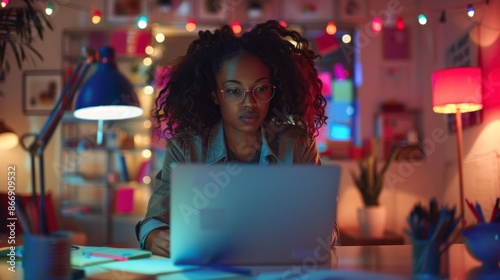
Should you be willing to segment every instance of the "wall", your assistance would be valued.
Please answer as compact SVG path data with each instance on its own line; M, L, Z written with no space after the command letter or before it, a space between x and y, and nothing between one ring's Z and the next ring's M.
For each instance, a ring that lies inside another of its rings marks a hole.
M500 10L500 3L493 1L486 7L483 1L475 1L476 15L472 20L465 14L465 7L472 1L407 1L391 0L387 1L369 1L368 15L386 16L388 11L393 17L402 16L411 35L411 60L396 62L384 61L380 55L383 45L381 36L370 36L367 30L360 51L363 71L363 85L359 88L360 108L360 130L362 138L374 135L371 120L376 113L381 101L394 99L422 109L423 117L423 140L427 158L422 162L399 162L390 169L380 201L388 210L388 228L401 233L406 226L406 217L417 202L427 204L431 197L437 198L439 202L459 206L456 135L449 133L444 116L432 112L431 79L432 71L445 67L445 52L449 46L479 23L479 32L470 32L479 36L474 38L479 44L480 65L483 69L485 104L484 119L481 125L465 129L463 134L465 196L483 203L488 214L494 202L493 198L499 196L500 190L498 151L500 103L499 92L499 47L500 21L496 15ZM338 222L340 226L353 227L357 226L356 209L362 205L361 198L350 177L349 171L355 168L355 164L348 162L336 162L344 167L339 198ZM386 66L400 67L409 72L408 84L401 87L387 87L382 81L380 74ZM424 27L416 24L416 17L420 11L427 12L429 22ZM446 23L439 22L439 16L444 6L448 10ZM366 31L369 20L358 25L361 31ZM474 221L466 210L466 217L469 222Z
M27 116L22 113L22 71L31 69L44 70L61 69L61 35L63 29L80 26L84 23L88 21L86 12L74 9L68 9L60 10L58 5L55 5L56 8L52 17L53 31L48 30L45 34L43 42L37 39L34 44L34 48L38 50L44 58L43 62L36 60L36 64L28 63L24 65L22 70L18 69L14 62L13 56L11 56L11 70L7 75L5 81L0 83L0 88L4 92L4 96L0 98L0 117L15 130L18 135L29 133L39 133L48 116ZM31 168L29 155L18 145L13 149L5 151L0 151L0 180L6 182L6 171L8 165L17 165L17 170L16 178L17 180L17 192L22 193L28 193L31 191L30 172ZM50 190L56 192L58 188L58 180L52 167L55 164L59 161L60 155L59 151L60 143L59 130L57 130L48 145L45 151L46 187ZM44 5L43 2L38 2L38 5ZM90 7L91 3L87 3Z
M373 119L381 101L392 100L402 101L413 107L421 108L423 113L423 133L422 138L426 144L427 158L421 162L399 162L390 169L391 176L382 194L381 203L388 208L388 227L399 232L406 226L405 218L415 203L428 201L432 197L437 197L440 201L452 204L458 203L458 192L452 182L456 179L456 172L449 168L451 179L447 178L447 163L456 159L456 139L454 134L448 134L443 117L432 112L430 76L433 70L444 67L444 52L447 46L472 25L462 12L449 13L447 24L441 24L438 20L438 11L443 7L465 7L469 1L428 1L389 0L385 1L368 1L367 13L368 17L358 23L358 28L366 34L359 50L362 63L363 85L359 88L360 108L360 133L363 138L373 136ZM485 110L483 124L464 131L464 156L468 157L498 150L500 103L496 97L498 93L499 57L498 53L500 21L495 15L500 9L499 1L491 1L488 9L481 8L477 11L477 17L484 25L481 30L482 57L481 61L485 70L485 82L490 86L488 92L491 101ZM35 65L25 65L23 69L61 69L61 32L64 28L83 27L89 26L88 11L67 8L55 12L52 18L55 30L46 34L45 40L36 42L35 47L41 52L45 59ZM22 112L22 72L14 67L0 86L5 95L0 101L0 117L12 126L18 134L39 131L46 120L46 116L25 116ZM398 15L403 16L410 35L410 59L405 61L384 61L381 56L382 46L382 36L370 34L367 28L373 15L386 15L391 14L393 20ZM361 204L361 199L350 178L349 171L355 164L351 162L340 162L344 167L339 200L339 225L356 226L356 210ZM18 145L12 150L0 151L0 181L5 182L7 166L11 164L18 166L17 181L17 192L26 193L30 191L30 168L28 154ZM51 166L60 160L58 130L46 150L46 178L48 188L57 193L58 179ZM389 67L396 67L404 73L404 84L392 84L384 80L382 75ZM433 11L426 26L419 26L414 19L419 9L429 9ZM90 7L94 5L103 10L103 1L82 2L78 5ZM475 187L468 184L467 189Z

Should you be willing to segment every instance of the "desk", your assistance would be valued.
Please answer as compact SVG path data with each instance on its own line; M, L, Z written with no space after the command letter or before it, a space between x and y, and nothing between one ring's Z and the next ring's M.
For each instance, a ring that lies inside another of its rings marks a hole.
M385 230L383 237L379 238L369 238L361 237L359 229L355 228L340 228L339 245L344 246L357 246L380 245L404 245L405 241L403 236L394 232L387 230Z
M410 279L412 270L411 257L411 245L395 245L383 246L340 246L332 249L333 256L331 262L324 267L329 269L340 270L352 270L366 272L375 272L389 274L400 279ZM463 244L453 244L449 250L449 279L477 279L477 277L470 278L471 275L476 276L480 271L480 263L472 258L466 250ZM165 258L154 256L150 259L134 260L119 263L124 267L133 262L151 263L150 268L146 266L141 266L142 278L135 272L135 278L128 279L176 279L175 274L171 274L163 276L149 276L144 277L145 274L161 268L158 263L167 263ZM8 272L6 263L3 259L0 264L0 279L22 279L22 271L19 263L16 273ZM109 269L104 264L87 267L86 270L87 276L91 279L107 279L105 278L97 277ZM251 267L254 272L259 273L273 271L284 271L291 269L291 265L287 267L260 266L258 267ZM110 274L109 270L107 276L113 275L123 279L134 274L121 271L114 271ZM306 263L304 269L313 272L318 267L313 267ZM342 279L355 279L347 277Z

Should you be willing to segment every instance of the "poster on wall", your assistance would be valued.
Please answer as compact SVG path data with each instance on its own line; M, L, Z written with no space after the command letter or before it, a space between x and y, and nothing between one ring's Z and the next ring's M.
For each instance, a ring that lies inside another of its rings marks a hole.
M61 70L28 70L23 72L23 111L25 115L48 115L58 100L63 84L63 75Z
M301 22L309 22L330 20L335 13L334 1L291 0L283 3L283 14L284 20L290 21Z
M459 67L475 67L479 66L478 55L478 44L472 39L477 37L475 32L479 32L476 27L461 36L450 45L446 50L445 56L446 68ZM461 115L462 119L462 128L465 129L472 126L480 124L482 121L483 109L478 111L464 113ZM453 134L456 130L455 114L447 114L448 131Z

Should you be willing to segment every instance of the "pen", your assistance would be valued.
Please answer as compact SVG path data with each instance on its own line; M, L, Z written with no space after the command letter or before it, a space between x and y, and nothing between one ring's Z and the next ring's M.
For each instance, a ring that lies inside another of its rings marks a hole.
M475 207L477 212L480 219L481 224L482 223L485 223L485 219L481 208L480 204L476 202Z
M479 224L481 221L481 219L476 209L471 202L467 199L465 199L466 203L476 219Z
M495 222L496 217L499 209L498 210L500 202L500 198L497 198L495 204L490 218L490 222Z
M112 259L118 261L124 261L129 259L129 257L127 256L122 256L109 254L96 252L91 252L90 255L95 257L99 257Z
M25 213L23 206L22 199L19 197L17 197L16 200L16 204L17 204L15 209L17 218L18 218L20 223L23 230L26 234L31 234L31 227L28 219Z

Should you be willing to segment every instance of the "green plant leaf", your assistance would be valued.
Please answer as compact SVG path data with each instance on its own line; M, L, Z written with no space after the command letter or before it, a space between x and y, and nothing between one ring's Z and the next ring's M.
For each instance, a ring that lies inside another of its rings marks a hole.
M10 68L6 52L11 49L19 69L22 69L23 63L30 60L34 62L33 57L43 61L41 53L32 46L35 34L39 39L43 40L45 32L53 29L48 17L34 5L35 0L23 0L24 6L9 7L0 9L0 69L4 70L8 73Z

